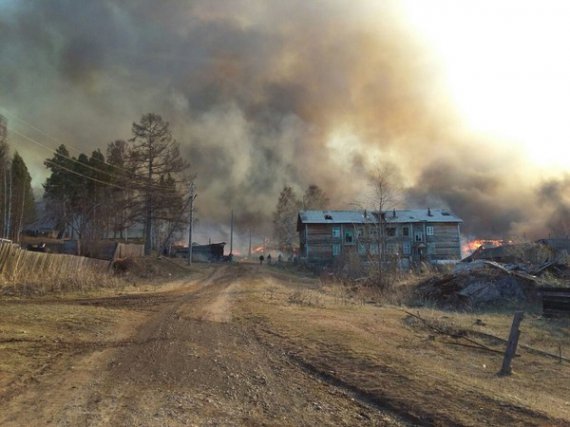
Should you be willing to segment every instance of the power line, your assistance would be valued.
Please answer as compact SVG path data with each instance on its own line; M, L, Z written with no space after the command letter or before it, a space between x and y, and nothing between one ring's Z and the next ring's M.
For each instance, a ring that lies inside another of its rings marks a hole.
M50 135L35 126L29 122L28 122L21 118L16 116L11 113L6 113L4 110L4 114L13 120L19 121L19 122L41 134L50 140L57 144L61 144L61 142L54 138ZM81 155L82 150L72 145L67 144L66 146L74 150ZM51 148L48 149L52 150ZM114 165L109 165L112 166Z
M13 129L12 132L21 137L52 152L57 156L70 161L88 169L90 169L99 172L105 173L105 172L92 166L78 160L61 154L49 147L30 137L19 132ZM126 190L127 188L114 183L109 182L105 182L100 180L78 172L71 169L67 168L48 159L47 162L54 166L67 171L74 174L94 181ZM124 177L120 177L109 173L106 173L109 177L114 178L112 177L124 179ZM157 186L157 189L168 189L165 187L161 186Z
M50 160L46 161L52 164L58 168L66 171L70 173L81 177L95 182L121 189L126 190L130 190L129 188L125 187L115 184L107 182L102 181L92 177L80 173L71 169L65 167L61 165L57 164Z
M9 132L11 132L53 153L57 156L82 166L83 167L106 175L111 178L115 178L123 180L125 177L113 174L107 171L102 170L80 161L79 160L59 153L52 148L26 135L21 133L13 129ZM118 188L128 190L128 188L109 182L105 182L88 176L64 167L50 160L46 160L50 163L55 166L91 180ZM160 190L171 190L171 187L154 184L148 185L147 183L134 181L134 183L153 189ZM145 181L147 177L134 176L141 181ZM104 165L113 166L105 162L103 162ZM175 183L179 183L176 180Z
M61 157L80 164L95 171L100 172L114 178L124 178L124 177L115 175L108 171L99 169L81 162L74 158L67 156L63 156L51 147L49 147L28 136L22 134L14 130L15 133L38 145L39 145ZM7 113L3 110L5 115L12 119L20 122L43 135L43 136L57 144L72 148L79 154L84 154L79 148L69 145L62 144L61 142L44 131L23 119L11 113ZM120 166L111 164L106 162L102 162L104 165L112 168L133 175L132 171ZM159 188L169 189L169 187L160 186L160 185L153 184L154 187ZM187 181L176 181L175 179L174 183L179 184L187 184ZM144 176L138 176L134 176L144 181L148 178Z

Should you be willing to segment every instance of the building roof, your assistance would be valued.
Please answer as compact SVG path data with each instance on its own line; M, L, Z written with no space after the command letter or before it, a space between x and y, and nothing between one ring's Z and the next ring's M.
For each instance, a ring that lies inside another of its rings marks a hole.
M364 210L310 210L308 211L300 211L298 217L298 222L304 224L372 224L378 222L378 213ZM414 223L419 222L460 223L464 221L449 211L444 209L412 209L410 210L394 210L385 212L385 219L387 223Z
M385 213L386 222L395 223L431 222L446 223L463 223L462 219L445 209L432 209L429 208L425 209L421 209L401 210L389 211Z
M372 214L371 212L363 211L333 210L308 210L308 211L299 211L299 221L302 223L313 223L317 224L320 223L343 224L349 223L352 224L377 223L377 216Z

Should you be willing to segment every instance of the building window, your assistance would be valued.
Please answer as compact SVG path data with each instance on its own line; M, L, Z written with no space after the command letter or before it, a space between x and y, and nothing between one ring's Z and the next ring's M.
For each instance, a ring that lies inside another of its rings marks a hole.
M345 230L345 243L348 244L353 244L354 242L354 231L352 230Z
M387 254L396 255L398 254L398 245L394 243L390 243L386 244L386 252Z
M419 231L415 232L415 241L418 242L422 242L423 240L423 232Z
M426 226L426 235L429 236L433 236L434 234L434 227L432 226Z
M364 236L364 232L363 228L358 228L357 231L357 237L358 239L362 239Z
M411 254L411 246L409 241L404 241L403 244L403 255L408 256Z
M395 237L396 235L396 228L394 227L387 227L386 229L386 233L388 237Z
M373 255L378 255L379 253L379 247L377 243L371 243L370 246L370 254Z
M332 245L332 255L335 256L339 256L341 252L341 245L337 243L336 243Z
M336 227L332 227L332 237L335 238L340 238L341 235L340 232L341 231L339 226L334 226Z
M366 245L363 243L358 243L358 254L361 255L366 255Z
M402 235L405 237L409 237L409 227L403 227L402 230Z

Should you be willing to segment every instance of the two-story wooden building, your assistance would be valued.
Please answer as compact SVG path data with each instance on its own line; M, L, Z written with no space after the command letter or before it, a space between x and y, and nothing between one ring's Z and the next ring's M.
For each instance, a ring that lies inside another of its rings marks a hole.
M403 268L422 261L436 263L454 262L461 259L460 230L461 219L447 210L429 209L395 210L385 212L380 216L377 212L361 211L301 211L298 215L297 228L300 240L300 258L310 262L329 263L342 256L357 254L363 258L378 256L382 251L392 259L396 259Z

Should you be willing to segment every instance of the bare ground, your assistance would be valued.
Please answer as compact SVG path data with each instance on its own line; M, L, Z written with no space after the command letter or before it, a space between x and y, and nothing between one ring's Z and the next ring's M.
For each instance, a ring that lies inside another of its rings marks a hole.
M494 374L500 365L500 357L434 340L395 307L380 307L355 303L319 287L315 280L252 265L205 267L202 273L148 292L89 298L0 301L0 426L52 425L57 426L307 425L570 425L570 366L524 354L514 362L521 373L499 380Z

